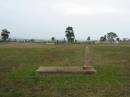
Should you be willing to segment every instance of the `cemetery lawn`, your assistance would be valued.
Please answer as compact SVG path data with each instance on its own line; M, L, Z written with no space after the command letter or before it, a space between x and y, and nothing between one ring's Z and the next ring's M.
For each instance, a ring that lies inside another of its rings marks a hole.
M55 45L33 44L11 44L5 45L7 44L0 43L0 97L130 97L130 46L128 45L118 45L114 46L110 45L89 45L90 50L94 68L98 71L95 74L91 75L79 74L75 75L77 74L47 75L42 76L37 74L36 74L35 70L41 66L83 66L84 62L84 55L85 45L81 44L71 45Z

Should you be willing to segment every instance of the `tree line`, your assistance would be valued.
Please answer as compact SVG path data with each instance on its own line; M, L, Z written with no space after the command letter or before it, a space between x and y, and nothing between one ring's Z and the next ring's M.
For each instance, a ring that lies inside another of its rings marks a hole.
M113 43L115 40L119 42L120 40L120 39L117 35L117 34L113 32L109 32L105 35L100 37L100 42L104 42L109 41L107 42ZM67 40L68 43L75 43L77 40L76 41L74 32L73 27L70 27L70 26L66 28L65 32L65 36ZM3 29L1 32L2 41L7 41L9 37L10 33L11 32L6 29ZM52 37L51 39L54 43L56 41L55 38L56 37ZM87 38L88 43L90 41L91 39L91 38L89 35ZM64 40L65 42L65 37Z

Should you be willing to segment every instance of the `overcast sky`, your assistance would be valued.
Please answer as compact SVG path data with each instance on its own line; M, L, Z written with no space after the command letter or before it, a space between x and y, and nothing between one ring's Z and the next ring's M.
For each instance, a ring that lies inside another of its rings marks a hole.
M74 29L76 38L84 40L85 39L89 36L91 36L93 40L94 39L99 39L99 37L107 33L112 31L117 33L119 37L124 38L122 37L130 38L130 0L0 0L0 30L4 28L7 28L11 33L10 37L17 38L26 38L45 39L49 39L53 36L58 39L63 39L65 36L65 28L68 26L72 26Z

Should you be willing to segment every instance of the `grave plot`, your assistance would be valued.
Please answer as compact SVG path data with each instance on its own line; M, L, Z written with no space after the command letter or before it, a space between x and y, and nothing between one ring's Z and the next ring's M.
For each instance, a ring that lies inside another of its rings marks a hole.
M42 66L40 67L35 71L39 74L50 74L51 72L51 74L55 73L53 74L58 73L60 74L65 73L73 73L77 74L77 73L92 74L96 72L96 71L92 66L92 61L90 56L89 49L90 48L86 47L85 54L85 64L82 66Z

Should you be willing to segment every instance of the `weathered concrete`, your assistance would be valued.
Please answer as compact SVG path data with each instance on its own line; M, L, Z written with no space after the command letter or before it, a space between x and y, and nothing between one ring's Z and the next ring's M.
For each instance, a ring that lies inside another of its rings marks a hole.
M67 73L84 73L91 74L96 72L95 69L90 66L83 68L85 67L77 66L70 66L72 67L68 66L43 66L39 67L36 71L36 72L41 74L44 73L42 74L47 73L60 73L58 74Z

